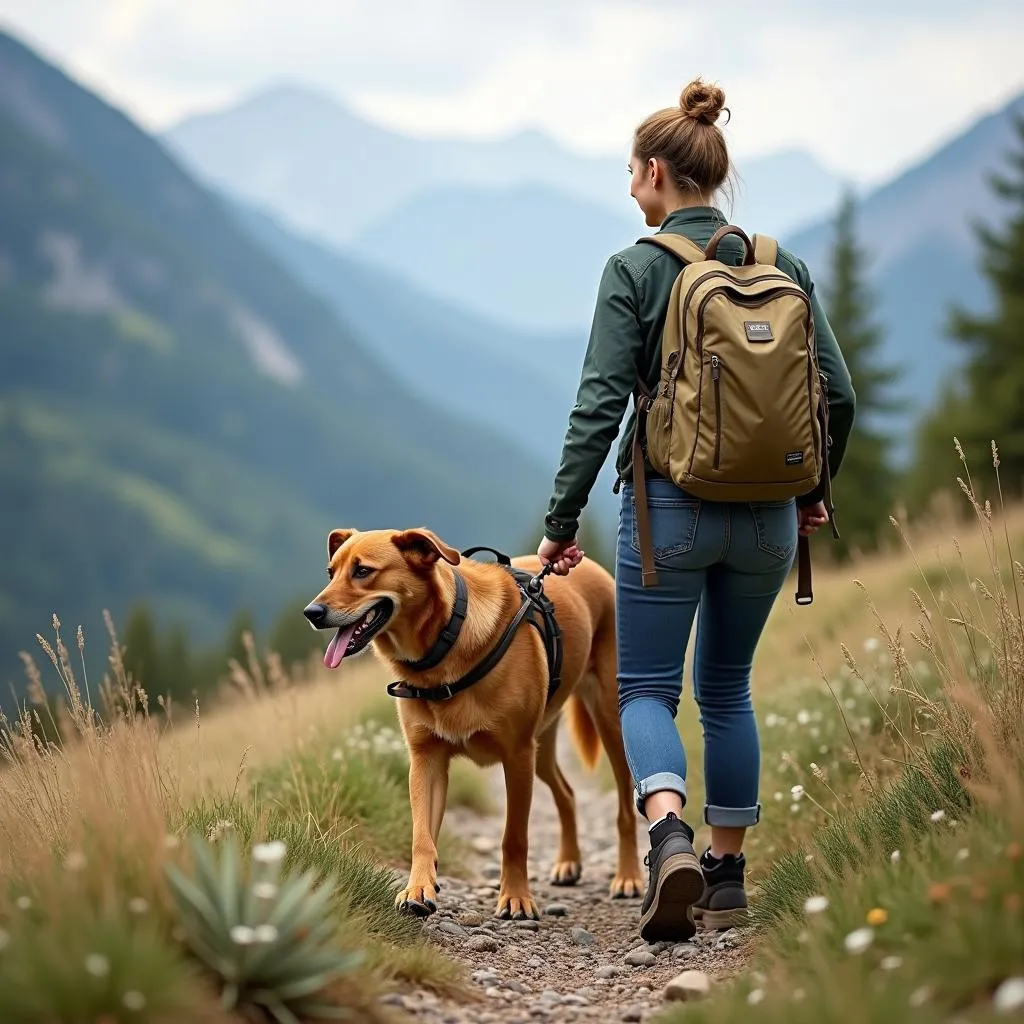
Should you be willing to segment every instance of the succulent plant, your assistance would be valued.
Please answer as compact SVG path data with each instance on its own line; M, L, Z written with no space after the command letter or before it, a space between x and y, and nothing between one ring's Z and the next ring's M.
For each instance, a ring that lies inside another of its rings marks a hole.
M280 870L286 847L279 841L254 845L251 871L247 872L234 833L218 841L219 852L204 838L194 833L189 839L196 876L191 879L172 863L165 866L182 922L185 940L192 952L223 979L222 1004L226 1010L247 1003L263 1007L280 1024L297 1024L301 1017L342 1019L351 1015L345 1008L316 1002L315 998L330 981L359 964L362 953L341 951L331 943L338 926L328 909L335 882L330 878L314 889L315 873L310 870L298 876L282 877Z

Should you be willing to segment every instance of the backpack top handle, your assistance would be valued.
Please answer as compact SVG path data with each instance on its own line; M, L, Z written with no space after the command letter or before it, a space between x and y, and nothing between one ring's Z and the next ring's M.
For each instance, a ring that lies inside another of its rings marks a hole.
M726 225L717 230L709 241L705 250L705 259L710 260L717 259L717 251L719 243L724 237L730 234L738 235L745 244L745 254L742 265L752 265L756 263L753 243L742 229L733 225Z

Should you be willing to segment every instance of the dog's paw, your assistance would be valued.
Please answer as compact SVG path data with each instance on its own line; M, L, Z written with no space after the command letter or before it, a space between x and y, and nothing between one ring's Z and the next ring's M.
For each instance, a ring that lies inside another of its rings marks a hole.
M438 887L428 885L410 887L400 892L396 898L395 907L401 913L419 917L427 917L436 912L437 908L436 896Z
M582 864L577 861L559 861L553 866L550 877L550 884L558 886L573 886L580 880L582 873Z
M529 896L519 897L503 893L499 894L497 911L494 916L501 919L523 920L529 918L538 921L540 916L535 901Z
M611 898L615 899L626 898L638 898L642 895L643 889L643 881L639 878L628 878L617 875L612 881L609 889Z

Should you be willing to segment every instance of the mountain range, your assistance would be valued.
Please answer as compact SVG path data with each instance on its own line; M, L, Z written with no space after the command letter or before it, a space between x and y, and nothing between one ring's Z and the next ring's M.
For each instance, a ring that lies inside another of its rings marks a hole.
M636 208L628 193L628 138L623 139L621 156L582 156L537 131L523 131L498 140L415 139L370 123L323 93L295 84L265 88L226 108L189 116L167 130L162 137L206 183L278 212L291 227L316 240L344 247L413 200L463 189L516 189L538 185L595 205L622 221L637 223ZM763 230L785 233L811 222L834 206L841 184L838 177L805 152L788 150L738 161L735 216L764 223Z
M0 665L17 669L16 649L30 647L53 613L100 636L103 607L120 617L132 601L148 599L163 617L180 619L201 641L216 635L241 604L264 622L290 598L319 588L326 532L335 525L369 527L429 524L454 544L488 543L515 548L537 533L553 469L505 434L452 413L442 393L431 401L405 384L321 298L292 278L276 257L254 243L219 198L197 183L165 148L113 108L7 34L0 34L0 384L0 526L7 541L0 590Z
M0 486L0 524L8 541L0 582L0 662L4 683L18 673L14 653L47 625L51 612L98 633L102 607L117 615L142 598L201 638L216 636L242 604L263 620L318 585L326 530L337 525L429 525L458 546L484 542L516 551L535 541L576 388L600 266L611 251L645 231L626 193L624 164L576 157L534 132L493 143L428 143L376 129L322 98L304 115L305 93L285 92L290 118L277 135L243 131L209 114L156 139L11 36L0 34ZM905 368L895 429L908 425L960 354L940 336L947 303L986 304L970 221L998 221L1000 211L984 182L1011 144L1010 118L1024 112L1022 96L861 201L858 220L886 335L885 358ZM747 193L769 213L777 196L776 232L824 282L837 181L792 152L762 163L791 185L743 172ZM610 535L616 505L606 464L585 516ZM198 124L235 169L216 174L189 150L188 138ZM309 165L301 149L326 121L364 134L327 133L333 164ZM356 157L377 145L396 147L371 175ZM265 103L252 101L247 116L267 128Z
M615 162L575 158L535 133L492 143L425 142L373 129L326 98L293 89L264 92L237 106L183 121L166 136L195 170L249 205L255 201L278 218L278 226L358 263L395 274L415 290L529 336L551 338L543 366L562 362L566 336L574 338L564 365L577 371L601 268L608 255L647 231L634 208L611 197L626 192ZM882 186L858 196L857 228L867 259L868 284L876 301L875 318L884 331L883 358L902 372L890 394L898 410L881 421L897 436L896 455L903 462L911 455L907 438L916 419L936 395L942 378L956 371L963 354L944 332L951 302L982 311L990 300L980 272L973 223L999 223L1000 206L987 184L987 175L1003 166L1012 142L1012 118L1024 114L1023 94L934 150L928 157ZM807 262L821 288L827 285L832 209L841 184L802 154L784 153L740 168L745 191L730 218L751 230L772 233ZM378 145L382 154L401 153L374 163L373 183L352 183L347 169L331 186L300 188L296 174L312 174L318 156L354 166Z

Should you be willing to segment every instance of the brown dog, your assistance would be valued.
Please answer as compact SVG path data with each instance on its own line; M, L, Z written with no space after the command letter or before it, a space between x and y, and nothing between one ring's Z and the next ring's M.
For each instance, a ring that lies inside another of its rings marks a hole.
M566 577L548 577L543 590L553 603L564 644L561 684L548 704L548 668L544 644L537 630L523 621L499 663L469 689L443 700L398 699L398 719L411 756L409 783L413 831L411 871L407 888L398 895L398 909L424 916L437 910L437 841L445 809L450 760L463 755L480 765L503 764L507 803L496 917L538 917L527 879L528 826L535 774L551 788L560 819L561 840L550 881L561 886L575 884L581 873L574 795L556 761L556 732L562 709L567 711L571 737L585 766L595 767L602 743L609 757L618 790L618 868L610 887L612 897L638 897L642 888L629 769L625 759L617 708L614 580L602 567L586 559ZM521 593L509 572L497 564L466 559L427 529L360 531L338 528L328 535L329 583L304 612L315 628L336 630L323 659L330 669L371 644L394 678L424 689L456 681L482 662L521 607ZM408 667L434 648L455 608L456 572L464 579L467 595L466 616L456 641L435 667L415 672ZM537 557L514 558L513 565L535 573L541 568Z

